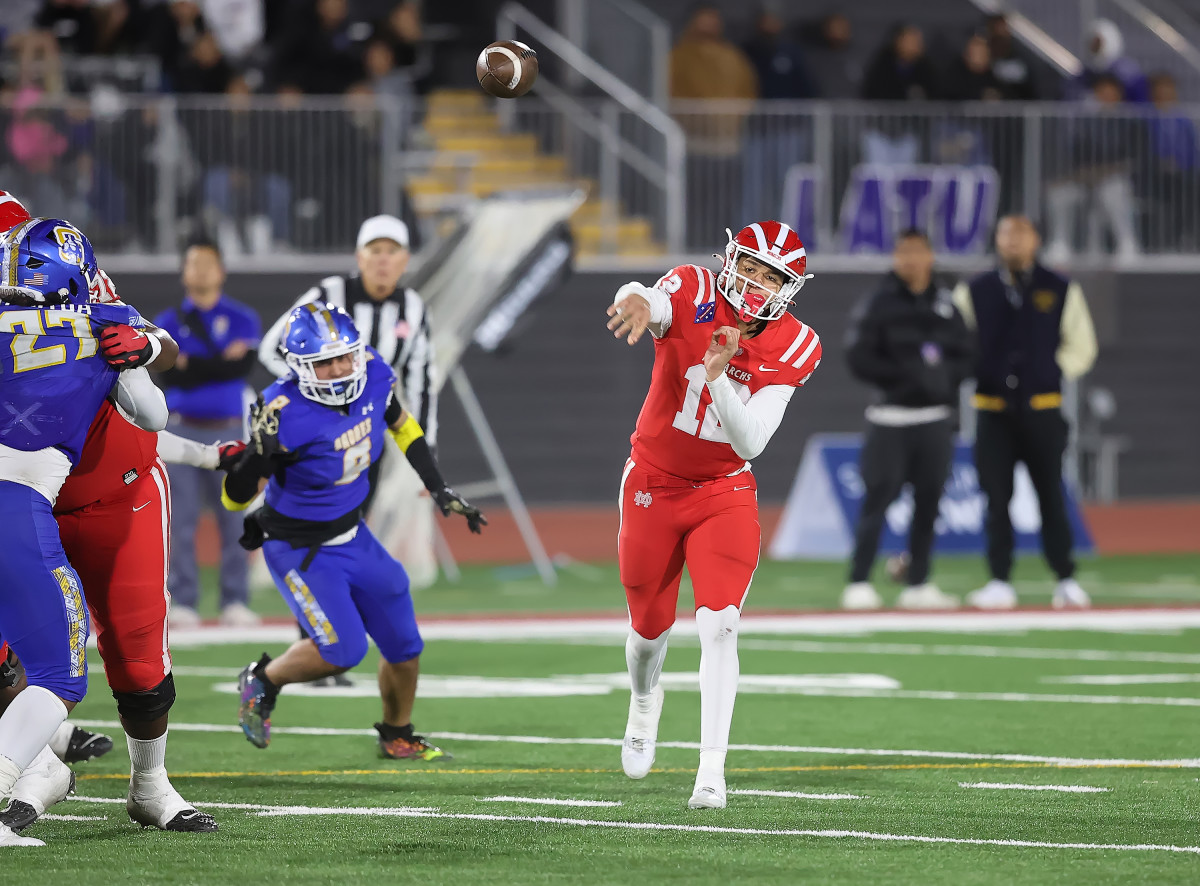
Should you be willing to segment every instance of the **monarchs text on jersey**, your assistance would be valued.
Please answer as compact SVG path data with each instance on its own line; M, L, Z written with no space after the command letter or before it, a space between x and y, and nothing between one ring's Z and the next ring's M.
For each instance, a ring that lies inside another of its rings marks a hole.
M738 327L735 312L716 287L716 273L696 265L682 265L667 273L654 287L670 295L673 320L663 336L655 339L655 362L650 387L631 439L633 461L646 468L688 480L709 480L734 473L744 468L747 462L734 452L711 405L703 360L714 331L721 326ZM751 338L743 337L725 371L743 403L768 385L803 386L821 361L822 348L816 332L790 314L785 314Z

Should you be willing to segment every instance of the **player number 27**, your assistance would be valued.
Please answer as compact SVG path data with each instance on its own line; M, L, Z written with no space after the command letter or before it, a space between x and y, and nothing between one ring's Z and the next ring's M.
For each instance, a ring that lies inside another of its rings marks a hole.
M15 333L19 327L22 332L15 335L10 345L14 360L13 371L17 373L64 364L68 358L66 344L58 344L39 348L33 345L39 336L45 336L47 328L69 325L79 345L74 359L84 359L96 354L97 346L87 317L73 312L48 310L42 311L19 310L0 312L0 332Z
M705 408L702 420L700 416L702 394L706 384L706 370L703 364L697 364L688 368L684 375L688 383L681 409L676 413L672 425L687 434L707 441L724 443L728 440L714 410ZM743 393L745 386L736 382L732 382L740 397L745 400Z

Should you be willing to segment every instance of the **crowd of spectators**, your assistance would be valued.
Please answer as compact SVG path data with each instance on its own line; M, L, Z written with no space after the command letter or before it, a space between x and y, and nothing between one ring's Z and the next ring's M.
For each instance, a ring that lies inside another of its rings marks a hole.
M701 3L683 29L670 58L671 94L674 99L741 99L746 109L706 113L695 105L676 105L676 115L689 137L690 171L695 187L721 173L721 157L742 156L739 200L730 195L721 210L746 218L761 216L777 202L778 185L792 164L813 161L812 130L803 113L749 104L760 99L860 99L874 103L841 116L834 126L833 168L825 170L836 194L841 192L853 164L981 164L995 167L1001 183L1000 212L1021 209L1026 123L1020 113L1004 113L1004 101L1060 101L1062 112L1043 115L1040 135L1049 184L1045 194L1050 254L1067 258L1078 246L1132 257L1148 242L1162 249L1196 248L1200 229L1200 161L1195 120L1178 107L1177 85L1169 73L1146 74L1139 62L1125 53L1121 32L1112 21L1097 19L1083 37L1082 72L1071 80L1056 76L1019 45L1004 14L989 15L961 38L936 33L930 38L915 24L900 21L873 52L858 52L852 20L839 11L814 21L786 23L774 6L761 10L751 32L741 44L727 33L720 7ZM968 115L950 110L946 102L985 102L992 110ZM936 114L924 113L912 103L943 102Z

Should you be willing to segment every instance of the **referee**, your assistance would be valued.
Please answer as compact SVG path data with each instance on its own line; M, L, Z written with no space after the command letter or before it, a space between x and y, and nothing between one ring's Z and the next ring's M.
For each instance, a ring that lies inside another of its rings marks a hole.
M959 386L968 373L972 358L972 337L958 311L954 308L950 290L939 286L933 277L934 254L926 234L913 228L898 236L893 253L893 270L878 289L855 310L847 340L847 358L853 376L877 388L876 402L866 410L868 428L861 456L861 475L865 490L855 534L855 547L848 584L842 595L843 609L873 609L882 606L882 599L869 581L887 508L898 497L905 482L913 486L907 583L896 604L905 609L955 608L959 601L928 581L938 506L952 460Z
M975 371L977 420L975 458L980 485L988 500L986 521L987 558L991 581L968 596L968 604L985 610L1014 608L1018 599L1010 581L1014 543L1009 509L1016 463L1024 461L1037 494L1041 515L1043 552L1058 581L1051 601L1056 608L1090 606L1090 599L1074 578L1073 541L1062 491L1062 460L1070 431L1062 412L1061 381L1086 374L1096 360L1097 344L1090 314L1080 286L1037 263L1040 238L1030 218L1013 214L1000 219L995 238L999 267L955 288L954 300L969 326L977 328L980 347Z
M306 292L263 336L259 349L260 361L276 376L286 376L290 371L279 348L289 313L298 305L319 301L339 306L349 313L364 340L392 366L398 376L397 391L406 407L420 424L431 447L437 445L437 385L434 350L426 305L415 290L398 285L410 260L408 227L399 218L380 214L363 221L357 236L356 258L358 275L327 277ZM387 549L404 564L414 588L428 586L436 578L437 566L433 550L433 507L419 479L404 460L387 453L372 466L370 497L367 501L372 529ZM389 488L389 494L371 502L380 484Z

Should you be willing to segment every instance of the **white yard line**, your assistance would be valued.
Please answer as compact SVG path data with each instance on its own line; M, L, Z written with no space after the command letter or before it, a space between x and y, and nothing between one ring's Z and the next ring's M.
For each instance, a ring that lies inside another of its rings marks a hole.
M107 816L94 816L72 815L48 813L44 813L38 817L38 821L62 821L75 822L98 821L104 821L108 820Z
M1181 846L1166 844L1119 844L1075 843L998 839L980 839L838 830L765 829L641 822L611 821L543 816L517 816L474 813L449 813L422 808L270 806L266 805L205 803L206 808L241 808L261 816L309 815L395 817L546 824L642 831L664 831L752 836L803 837L889 842L991 846L1026 848L1101 851L1164 852L1200 855L1200 846ZM125 803L122 799L72 797L76 802Z
M963 788L1005 790L1036 791L1072 793L1099 793L1110 792L1111 788L1075 785L1040 785L980 782L972 783L960 782L959 786Z
M734 795L804 799L821 800L857 800L866 799L865 796L841 793L813 793L782 791L742 789L740 790L729 790L727 794Z
M574 799L538 798L507 796L495 796L491 797L476 798L477 802L495 802L576 807L619 807L624 804L620 801L586 800Z
M1151 685L1200 683L1200 674L1177 674L1142 674L1045 676L1040 678L1040 682L1054 684L1093 685Z
M1064 767L1146 767L1200 769L1200 758L1167 759L1088 758L1007 753L987 753L906 749L843 748L813 746L730 744L730 751L845 756L861 756L980 761L997 761L1045 764ZM497 735L453 732L427 733L432 737L452 741L552 745L571 745L619 747L623 740L615 738L573 738L520 735ZM324 727L290 727L272 726L272 733L276 735L365 736L377 737L376 730ZM182 723L171 722L170 729L178 732L223 733L242 735L238 725ZM90 720L72 720L76 725L94 729L120 729L118 721ZM656 747L694 750L700 749L699 743L659 741Z
M817 612L799 615L744 615L739 626L742 634L779 634L857 635L869 632L934 632L967 633L1024 630L1147 630L1200 628L1200 607L1059 611L1046 610L995 612L956 611L950 612L867 612L863 613ZM487 619L423 618L422 633L427 640L480 641L526 639L624 638L628 630L627 617L573 618L517 617ZM283 624L249 628L206 627L198 629L172 631L172 647L179 649L217 645L290 642L296 636L293 624ZM676 625L672 637L696 636L694 619L682 618Z
M739 639L739 649L766 651L908 656L934 656L1060 660L1186 664L1200 664L1200 654L1184 653L1151 652L968 645L937 645L890 643L851 643L832 641L803 641Z

